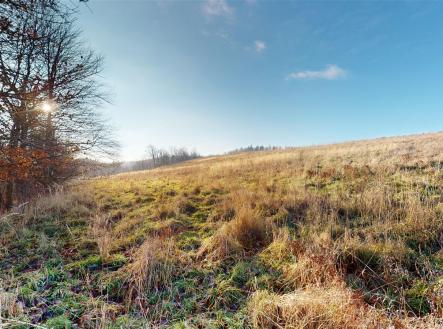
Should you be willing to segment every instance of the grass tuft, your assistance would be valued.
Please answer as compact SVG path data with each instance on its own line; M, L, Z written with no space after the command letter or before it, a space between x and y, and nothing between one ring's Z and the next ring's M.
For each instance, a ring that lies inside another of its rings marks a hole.
M273 227L271 223L261 216L258 211L247 207L241 207L238 211L234 219L229 222L222 225L216 233L203 244L198 253L200 257L206 255L209 260L222 260L231 257L258 250L268 245L272 240L272 233Z

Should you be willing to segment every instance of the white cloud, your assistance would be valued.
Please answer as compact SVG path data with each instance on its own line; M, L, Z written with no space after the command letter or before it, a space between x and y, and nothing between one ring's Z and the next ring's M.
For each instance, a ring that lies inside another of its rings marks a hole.
M260 40L256 40L254 43L255 51L259 53L264 51L265 49L266 51L267 46L265 42Z
M290 73L287 77L287 80L303 80L301 79L310 80L317 79L334 80L346 78L348 72L336 65L327 65L325 69L320 71L299 71Z
M203 4L203 13L208 17L219 16L227 18L232 18L232 17L234 13L234 9L225 1L227 0L206 0Z

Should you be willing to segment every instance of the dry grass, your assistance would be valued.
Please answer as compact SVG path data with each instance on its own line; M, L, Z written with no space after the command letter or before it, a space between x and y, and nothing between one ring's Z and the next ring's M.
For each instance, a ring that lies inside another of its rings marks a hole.
M61 192L48 199L39 200L23 214L0 221L1 254L10 258L2 264L11 264L14 260L11 250L23 251L38 244L53 245L52 237L68 239L57 247L63 261L82 267L88 288L82 294L124 306L112 315L111 306L98 303L95 311L87 310L91 315L88 323L110 324L121 315L138 319L140 312L150 326L202 327L273 328L419 328L442 328L443 224L443 133L339 144L206 158L164 168L97 179L80 184L71 192ZM96 289L109 277L125 280L119 289L106 286L106 294ZM22 236L31 236L18 247L12 243ZM56 231L72 232L73 239ZM89 203L82 198L83 189L89 196ZM124 259L120 264L111 264L113 259ZM45 264L42 256L35 264ZM125 290L125 297L118 294L121 289ZM32 236L34 228L40 233Z
M342 287L337 286L326 289L310 287L302 290L296 290L290 294L278 295L263 291L256 292L252 297L248 305L248 308L252 324L254 328L274 328L297 329L329 328L333 329L338 328L376 328L383 327L382 323L383 319L378 316L376 312L371 312L368 308L361 304L359 300L354 298L351 292Z
M85 204L92 204L94 202L92 196L92 191L87 187L82 186L81 191L73 189L65 189L61 187L52 191L49 195L36 199L36 201L32 203L32 206L28 206L24 208L24 217L31 220L40 216L44 215L48 216L49 215L54 219L58 219L68 212L74 211L81 215L89 213L89 209L85 207Z
M440 169L443 158L443 133L419 135L268 152L251 153L203 159L172 167L159 169L147 173L127 174L119 179L161 178L165 177L202 190L224 191L223 196L207 200L212 209L209 219L216 222L219 227L214 234L204 241L197 254L197 259L204 259L209 263L227 259L238 260L256 254L269 266L280 272L279 285L287 290L302 288L306 298L299 300L293 297L278 298L281 305L296 304L319 310L329 304L327 300L337 293L336 308L345 307L350 318L333 317L312 327L361 326L367 325L358 310L350 311L355 303L367 303L383 308L393 289L401 297L386 309L395 309L405 314L420 315L406 296L416 280L426 280L431 287L437 271L430 265L424 270L416 270L421 254L441 249L443 226L439 218L443 208L437 192L443 180ZM354 300L347 289L333 290L347 283L357 292L367 294ZM193 208L188 211L186 200L179 199L176 212L191 215ZM316 299L310 291L320 292L321 288L331 290L331 294ZM439 302L431 302L432 296L428 291L428 297L417 296L429 299L431 309L440 310ZM358 277L358 288L351 285L348 279ZM268 294L270 301L278 297ZM411 263L411 253L415 253L414 259Z
M294 263L287 264L283 269L283 276L285 284L295 288L303 287L308 285L325 286L336 283L342 280L339 276L336 270L336 265L333 258L328 254L305 255L302 255L296 259Z
M384 312L368 306L363 303L361 298L358 294L354 294L348 289L340 285L333 285L328 288L312 287L296 290L288 294L280 295L258 290L251 298L247 307L253 328L269 328L282 329L353 328L369 329L370 328L423 329L427 328L432 329L442 328L443 322L441 318L429 316L421 318L411 317L399 314L388 317Z
M119 313L123 312L122 306L115 304L108 304L101 301L94 301L86 305L86 309L88 310L85 315L80 318L79 322L80 328L87 328L102 329L109 328L115 320Z
M237 255L241 253L254 251L264 247L270 243L272 238L272 224L264 218L259 211L243 206L236 213L234 219L229 222L224 224L211 238L206 241L198 253L199 257L205 255L212 260L222 260L230 256Z
M239 255L244 251L238 241L227 232L228 231L224 225L222 228L217 231L214 235L205 241L200 249L197 254L197 258L200 259L205 258L210 261L219 261L224 260L228 258L233 258Z
M173 276L178 266L175 251L175 247L172 240L158 237L150 237L144 242L138 250L133 263L129 267L129 291L128 293L130 301L137 300L142 309L145 309L144 301L148 294L154 291L158 291L166 287L170 286Z
M17 293L6 292L2 290L0 290L0 317L7 316L15 316L19 315L23 313L23 305L19 302L17 297Z
M101 257L105 260L109 258L111 249L112 239L112 232L110 227L111 225L109 216L107 216L101 212L97 212L91 219L90 223L90 230L93 238L96 240Z

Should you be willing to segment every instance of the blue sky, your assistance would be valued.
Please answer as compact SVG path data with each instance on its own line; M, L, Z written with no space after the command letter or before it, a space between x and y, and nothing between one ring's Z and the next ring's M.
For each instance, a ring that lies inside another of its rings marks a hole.
M106 1L92 0L80 9L78 22L87 43L105 57L104 79L113 94L112 103L103 109L113 126L122 145L121 159L132 160L141 158L148 143L163 147L174 145L194 148L203 154L221 153L241 146L254 145L298 146L413 133L440 131L443 125L443 3L415 1L404 2L322 1L231 1L227 0L189 1Z

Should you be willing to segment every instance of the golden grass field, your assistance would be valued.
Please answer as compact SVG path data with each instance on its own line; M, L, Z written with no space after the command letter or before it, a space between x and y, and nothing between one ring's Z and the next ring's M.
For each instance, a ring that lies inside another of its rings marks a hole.
M311 147L203 158L165 168L76 181L50 196L38 199L21 214L8 215L0 220L1 311L3 324L26 328L28 323L55 328L406 328L443 328L443 132Z

